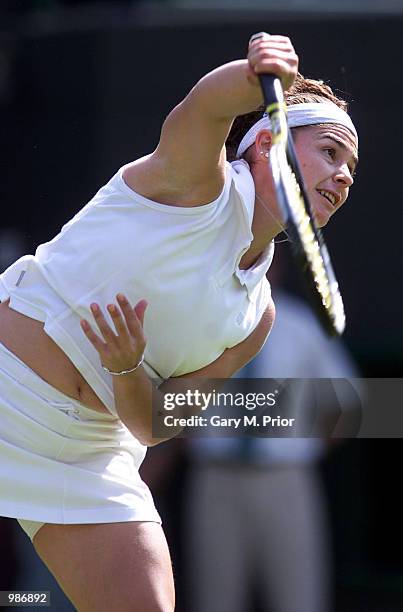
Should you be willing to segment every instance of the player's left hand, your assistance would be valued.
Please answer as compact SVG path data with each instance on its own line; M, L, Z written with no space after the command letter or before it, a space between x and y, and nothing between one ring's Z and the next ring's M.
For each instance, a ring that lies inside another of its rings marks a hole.
M102 337L96 334L91 325L85 318L79 322L87 338L98 352L103 366L114 372L118 372L131 369L141 361L146 345L146 339L143 332L144 315L148 304L145 300L140 300L133 308L125 296L121 293L116 296L118 305L112 303L107 305L107 309L112 319L114 326L114 330L107 322L98 303L93 303L89 306Z

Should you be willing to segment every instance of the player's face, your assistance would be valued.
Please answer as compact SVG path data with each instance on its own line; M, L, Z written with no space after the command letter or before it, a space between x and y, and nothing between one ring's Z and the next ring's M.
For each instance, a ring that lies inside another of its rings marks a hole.
M357 140L345 126L333 124L326 125L310 126L299 128L293 131L296 151L305 183L309 199L313 208L317 222L320 227L325 226L329 219L345 202L349 193L349 189L353 183L353 176L358 159L357 154Z

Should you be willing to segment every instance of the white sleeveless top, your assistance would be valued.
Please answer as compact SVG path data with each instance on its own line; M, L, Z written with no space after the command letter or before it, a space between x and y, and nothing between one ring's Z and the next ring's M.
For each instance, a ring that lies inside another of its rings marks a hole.
M265 276L273 258L274 244L270 244L257 263L249 270L240 270L238 266L253 237L251 231L255 193L253 180L246 162L240 160L227 165L225 185L219 197L209 204L195 207L180 207L153 202L130 189L122 179L123 168L71 219L51 241L40 245L35 254L22 257L0 275L0 300L10 299L10 307L43 323L45 331L66 354L112 413L116 414L113 395L112 377L102 370L98 354L86 338L78 322L84 317L93 322L89 306L94 301L100 304L107 318L106 305L115 300L117 292L124 292L133 305L144 297L148 302L144 326L147 343L145 358L145 370L158 381L197 370L214 361L226 349L244 340L255 328L268 304L270 296L270 286Z

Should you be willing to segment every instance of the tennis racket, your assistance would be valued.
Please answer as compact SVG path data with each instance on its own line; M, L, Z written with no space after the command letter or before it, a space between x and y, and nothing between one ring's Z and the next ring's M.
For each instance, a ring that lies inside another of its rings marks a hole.
M291 241L292 251L306 282L311 303L328 335L340 335L345 329L345 316L343 303L328 251L321 233L315 221L312 209L308 199L287 121L287 112L280 80L275 76L268 74L260 74L259 77L266 107L266 112L271 121L273 138L270 153L270 164L281 214Z

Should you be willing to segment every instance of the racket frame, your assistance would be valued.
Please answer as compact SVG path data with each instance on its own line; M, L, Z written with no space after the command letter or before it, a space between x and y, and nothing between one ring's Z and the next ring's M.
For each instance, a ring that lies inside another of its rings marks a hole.
M297 158L291 133L287 121L287 112L280 80L273 75L261 74L259 76L266 106L266 113L270 118L272 129L272 143L269 155L269 163L273 178L283 223L290 238L293 253L304 276L309 289L309 296L313 307L325 331L330 335L341 335L345 328L345 316L343 303L329 253L321 232L315 220L314 213L308 197Z

